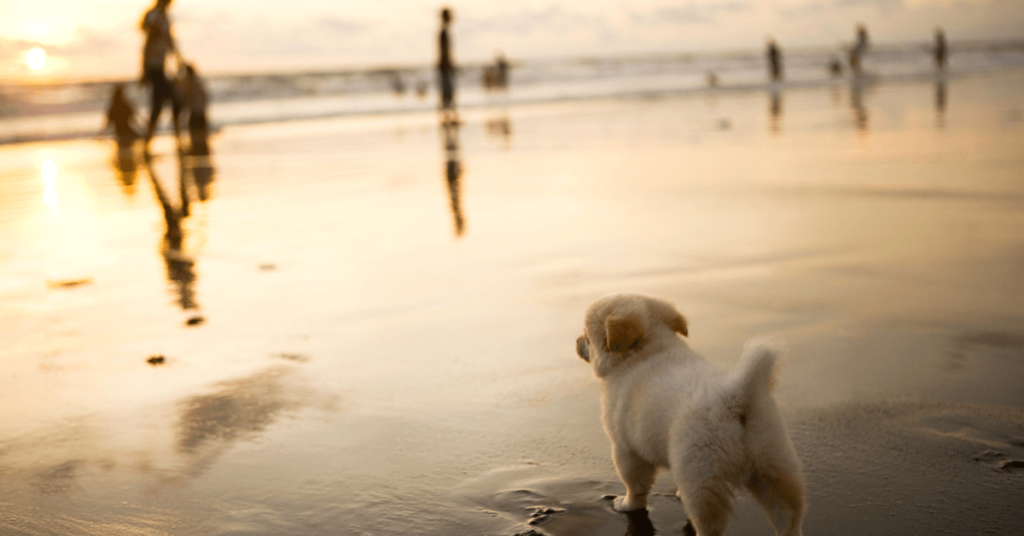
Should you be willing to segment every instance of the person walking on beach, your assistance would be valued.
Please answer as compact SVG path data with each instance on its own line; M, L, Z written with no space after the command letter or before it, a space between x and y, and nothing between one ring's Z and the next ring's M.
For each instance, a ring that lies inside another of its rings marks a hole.
M935 36L935 47L934 52L936 64L937 67L940 71L945 69L947 65L947 52L948 54L947 44L944 32L941 28L937 28Z
M147 146L154 133L161 111L166 100L171 100L172 108L172 119L175 135L179 136L179 123L180 101L165 72L165 63L167 55L177 50L171 32L170 21L167 13L171 0L157 0L153 8L146 12L140 24L141 28L145 34L145 42L143 52L143 75L140 83L151 87L151 106L148 126L145 136Z
M863 24L858 24L857 29L857 37L854 46L850 48L849 57L850 68L854 75L860 75L862 59L869 47L869 40L866 28Z
M774 39L769 38L767 46L767 57L769 65L771 79L774 83L782 80L782 61L781 52Z
M441 107L444 122L457 121L454 99L455 93L454 80L456 68L452 59L449 29L452 16L450 8L444 8L441 12L442 27L439 36L439 52L438 71L441 94Z

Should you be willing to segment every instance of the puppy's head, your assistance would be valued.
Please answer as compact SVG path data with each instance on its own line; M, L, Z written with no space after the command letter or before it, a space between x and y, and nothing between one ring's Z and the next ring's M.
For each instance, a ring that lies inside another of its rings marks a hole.
M592 365L598 377L604 377L620 365L628 361L645 357L645 352L654 341L666 337L676 337L675 332L687 336L688 332L686 320L669 302L637 294L614 294L603 297L590 306L586 313L584 334L577 339L577 354Z

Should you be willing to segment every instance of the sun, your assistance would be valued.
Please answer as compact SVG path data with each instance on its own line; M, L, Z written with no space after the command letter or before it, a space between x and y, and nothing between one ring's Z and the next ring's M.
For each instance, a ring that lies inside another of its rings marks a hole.
M31 70L38 71L45 68L47 60L47 55L45 50L40 47L35 47L28 51L25 56L26 63Z

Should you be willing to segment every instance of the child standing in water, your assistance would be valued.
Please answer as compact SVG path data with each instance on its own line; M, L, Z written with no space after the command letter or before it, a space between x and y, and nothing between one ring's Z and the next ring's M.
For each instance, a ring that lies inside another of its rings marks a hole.
M119 149L129 149L140 136L135 127L134 120L134 110L130 102L126 97L124 84L118 83L114 87L109 107L107 113L107 122L104 129L113 127Z
M179 90L182 103L188 115L187 119L190 138L190 152L194 155L209 154L208 140L207 101L207 94L201 79L192 64L184 62L182 71L179 77Z

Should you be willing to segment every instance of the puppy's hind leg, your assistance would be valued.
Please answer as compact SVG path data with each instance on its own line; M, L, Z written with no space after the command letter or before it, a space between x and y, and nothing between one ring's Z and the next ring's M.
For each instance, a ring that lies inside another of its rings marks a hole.
M748 484L748 488L761 505L775 530L778 536L802 536L802 519L805 507L804 498L804 488L799 476L794 473L782 471L765 471L761 470L753 475Z
M613 504L616 511L623 512L645 509L647 505L647 499L656 477L657 467L625 448L613 446L613 456L617 473L626 487L627 492L625 497L617 497Z
M698 536L721 536L725 532L731 515L733 495L727 484L720 482L694 485L688 483L680 487L681 498L689 519L695 529Z

